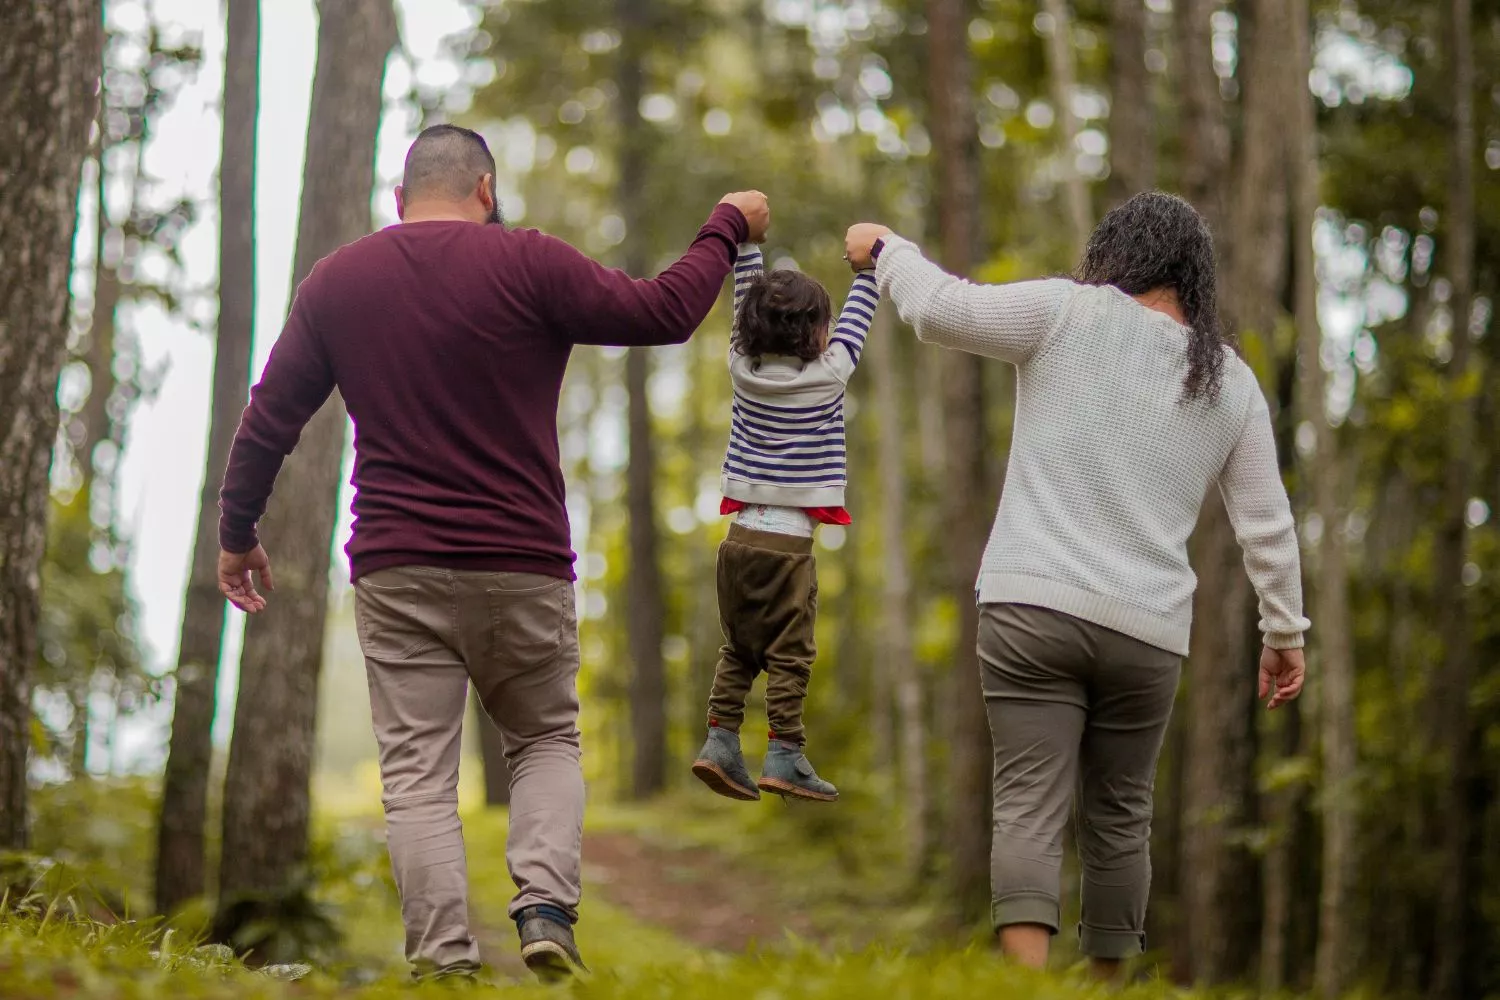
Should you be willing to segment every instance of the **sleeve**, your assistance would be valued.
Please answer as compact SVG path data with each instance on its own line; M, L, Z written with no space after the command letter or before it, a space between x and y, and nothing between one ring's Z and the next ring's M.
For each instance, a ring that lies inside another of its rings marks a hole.
M264 512L280 468L297 443L304 427L328 398L335 385L333 370L312 318L311 277L299 287L283 331L274 346L260 381L253 387L233 443L220 494L219 545L228 552L247 552L259 544L256 526Z
M553 328L570 343L628 347L686 343L712 308L735 261L736 248L749 233L743 214L731 205L718 205L685 254L654 279L633 279L622 271L601 266L563 241L550 237L542 237L538 286L543 299L539 310Z
M1294 521L1276 457L1275 442L1267 404L1258 387L1254 387L1244 426L1220 473L1219 484L1229 518L1243 552L1245 568L1259 599L1260 625L1266 646L1279 649L1301 647L1310 622L1303 615L1300 558Z
M1032 357L1059 323L1065 307L1076 286L1066 279L1050 279L999 285L977 284L944 272L939 266L925 259L913 243L891 234L878 258L876 271L880 292L890 297L903 321L914 327L919 340L1020 365Z
M758 245L751 243L743 243L739 246L734 271L734 281L731 326L731 338L729 348L731 362L734 354L733 334L738 331L740 308L746 293L755 279L764 273L764 264L762 252Z
M858 364L878 305L879 293L874 272L862 271L856 275L834 328L826 357L841 381L847 381Z

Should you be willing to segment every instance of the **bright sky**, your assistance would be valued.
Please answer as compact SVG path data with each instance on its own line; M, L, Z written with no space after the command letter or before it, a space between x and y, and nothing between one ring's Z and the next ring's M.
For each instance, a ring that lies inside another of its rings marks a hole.
M213 347L209 337L152 306L133 313L144 365L167 371L156 396L138 406L131 417L121 476L120 521L133 544L130 578L141 608L141 623L150 664L164 670L174 663L183 597L196 521L210 406ZM262 29L256 206L257 298L254 371L257 376L280 330L288 301L309 101L316 51L315 0L261 0ZM191 286L213 288L217 264L217 223L214 184L219 148L224 39L221 4L200 0L152 0L157 23L177 25L202 37L203 67L160 120L147 152L146 171L171 191L184 191L205 200L204 211L182 244ZM400 0L403 46L418 64L421 83L440 86L455 70L440 57L441 39L470 27L471 14L456 0ZM414 130L412 110L403 103L413 77L404 60L397 58L387 74L387 110L380 133L375 204L380 226L395 221L390 193ZM123 729L113 755L116 766L158 767L164 753L165 711ZM231 714L243 617L232 612L221 690L218 736L224 737ZM348 496L341 500L340 548L349 533ZM335 585L346 584L346 563L335 559Z

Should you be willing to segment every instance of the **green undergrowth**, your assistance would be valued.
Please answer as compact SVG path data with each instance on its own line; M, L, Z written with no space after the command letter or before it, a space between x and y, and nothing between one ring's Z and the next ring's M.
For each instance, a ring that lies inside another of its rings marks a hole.
M1045 978L1004 966L981 944L957 947L964 935L938 932L937 908L913 879L881 870L896 849L884 834L872 834L868 861L848 840L833 809L814 812L772 801L746 807L697 798L672 798L648 807L592 807L591 832L627 832L668 848L714 847L754 877L775 880L777 906L803 908L816 918L817 943L785 937L760 943L750 954L728 955L699 948L608 903L590 887L577 931L580 948L596 974L586 983L551 989L532 983L518 961L515 931L505 909L514 890L505 867L506 815L465 805L464 818L475 929L487 964L485 996L614 1000L700 1000L709 996L767 1000L968 998L1067 1000L1208 996L1150 982L1119 993L1102 991L1073 970ZM384 852L382 823L368 811L325 809L317 819L308 900L338 931L335 941L306 946L307 963L250 969L228 948L204 945L181 914L172 926L137 918L149 874L151 799L149 787L97 783L90 788L38 793L36 844L50 853L12 860L0 909L0 997L20 1000L157 998L409 998L449 997L452 988L408 982L397 899Z
M714 995L766 1000L879 997L883 1000L924 1000L935 997L1052 1000L1115 996L1123 1000L1198 996L1153 983L1117 993L1100 989L1075 976L1037 976L1000 965L990 954L976 950L915 955L878 950L832 955L808 949L785 953L728 957L699 954L683 949L663 953L641 946L621 924L598 919L585 944L598 971L588 981L561 989L501 980L470 994L542 999L564 996L602 1000L697 1000ZM58 914L41 916L0 913L0 995L21 1000L64 998L266 998L433 998L454 996L453 989L435 984L413 986L396 977L356 988L316 972L298 982L283 982L219 954L208 954L145 923L105 923Z

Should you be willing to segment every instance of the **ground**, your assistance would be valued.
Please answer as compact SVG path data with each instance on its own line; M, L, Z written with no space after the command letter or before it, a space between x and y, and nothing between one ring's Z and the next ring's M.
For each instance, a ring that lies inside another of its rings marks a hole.
M878 996L882 1000L940 997L1024 997L1042 999L1105 996L1074 972L1042 978L1002 966L981 934L966 948L951 927L939 929L935 909L911 902L925 895L894 871L879 841L841 844L838 817L826 807L722 803L699 796L669 799L647 808L592 808L585 839L585 902L577 940L596 975L567 992L579 998L693 1000L719 995L767 1000ZM447 996L446 989L410 986L406 979L400 926L377 818L367 812L322 818L315 861L321 902L344 932L344 941L299 982L287 983L246 968L230 955L200 952L181 932L165 937L154 923L101 917L97 906L65 904L27 913L12 898L0 904L0 995L9 998L282 998ZM518 961L515 932L505 909L512 890L504 865L505 814L500 810L465 809L473 914L494 995L543 998L560 992L533 984ZM133 816L150 816L149 800L139 797L110 807L70 799L72 843L96 844L95 868L70 857L90 879L125 870ZM1146 984L1125 996L1187 996L1161 984ZM141 890L139 876L96 897L127 898ZM58 826L65 815L54 802L47 822Z

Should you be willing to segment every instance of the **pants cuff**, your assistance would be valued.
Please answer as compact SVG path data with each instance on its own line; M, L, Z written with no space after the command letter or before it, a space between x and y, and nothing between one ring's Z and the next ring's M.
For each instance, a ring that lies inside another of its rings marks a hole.
M710 715L708 718L708 724L710 728L718 728L730 732L738 734L740 730L742 722L742 718L727 718L719 716Z
M1003 927L1020 924L1034 924L1044 926L1053 934L1058 933L1060 922L1059 904L1056 899L1042 893L1028 892L1018 892L994 899L992 903L992 924L997 933Z
M1090 958L1110 960L1123 960L1143 955L1145 948L1145 932L1094 929L1085 924L1080 924L1080 949L1084 955Z

